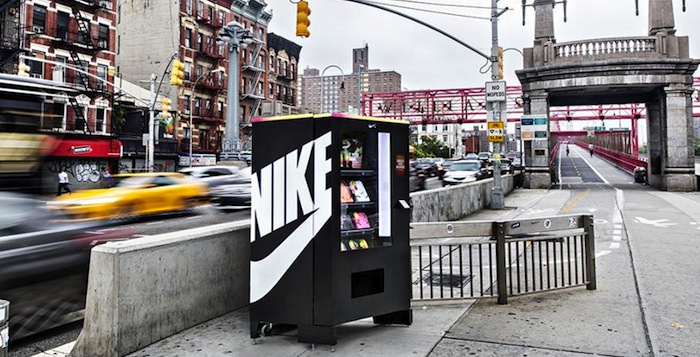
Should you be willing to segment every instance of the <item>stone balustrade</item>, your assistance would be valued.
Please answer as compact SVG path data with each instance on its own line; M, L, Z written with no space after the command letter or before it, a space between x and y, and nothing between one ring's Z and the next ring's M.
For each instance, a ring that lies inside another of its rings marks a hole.
M652 57L658 56L656 37L628 37L624 38L594 39L570 42L558 43L552 44L553 61L570 59L575 58L591 60L600 59Z

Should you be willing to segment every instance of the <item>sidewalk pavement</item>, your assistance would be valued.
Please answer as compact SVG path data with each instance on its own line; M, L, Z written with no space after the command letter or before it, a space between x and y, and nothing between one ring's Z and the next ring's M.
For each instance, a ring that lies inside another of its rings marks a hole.
M375 356L379 357L396 356L452 356L452 354L443 354L443 349L451 350L451 344L465 344L453 338L444 338L454 335L451 330L462 331L456 324L474 304L475 300L458 300L450 302L415 303L412 307L414 314L414 321L411 327L374 325L371 318L343 324L337 327L339 339L333 355L338 357ZM257 344L253 344L249 336L248 308L244 308L219 317L184 331L153 344L127 356L131 357L250 356L283 357L328 355L331 351L331 345L316 345L313 350L309 344L298 343L296 339L296 330L257 339ZM497 211L485 210L470 216L468 220L506 219L531 213L534 206L548 194L551 190L516 190L505 198L506 209ZM488 299L486 305L495 305L495 299ZM475 345L474 350L483 348Z

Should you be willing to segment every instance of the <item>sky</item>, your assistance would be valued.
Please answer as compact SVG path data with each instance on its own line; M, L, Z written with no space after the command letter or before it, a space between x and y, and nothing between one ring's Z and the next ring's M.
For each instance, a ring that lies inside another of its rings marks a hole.
M301 45L300 71L309 66L321 70L330 64L340 66L346 75L352 71L352 49L369 45L369 64L372 69L393 70L402 75L402 86L407 90L480 87L490 80L490 72L482 74L479 69L487 63L484 58L445 36L419 24L382 10L344 0L308 0L311 11L310 38L295 37L296 5L287 0L266 0L273 17L268 30ZM647 35L648 0L640 0L640 15L635 17L634 0L569 0L567 7L567 22L564 22L563 5L557 4L554 10L556 41L561 42L600 38ZM487 9L441 7L391 0L375 0L381 3L428 9L486 18L480 19L449 16L406 9L392 8L418 18L454 36L485 54L489 54L491 46L490 0L410 0L422 2L479 6ZM534 8L526 7L526 25L522 26L522 13L521 0L499 0L499 6L511 8L499 18L499 42L503 48L531 48L534 38ZM700 4L688 0L686 13L681 10L681 0L673 0L677 35L682 36L698 34L690 37L691 57L700 58L700 21L693 22L693 14L700 14ZM505 51L504 56L505 79L509 85L520 85L514 72L522 67L522 57L517 51ZM338 70L328 69L325 74L338 75Z

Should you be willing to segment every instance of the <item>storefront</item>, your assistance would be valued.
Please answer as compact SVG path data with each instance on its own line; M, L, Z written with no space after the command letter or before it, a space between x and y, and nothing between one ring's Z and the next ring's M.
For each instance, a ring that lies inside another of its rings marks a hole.
M119 140L111 138L66 138L58 138L54 149L48 156L42 166L42 193L52 193L56 191L58 182L58 173L65 170L68 175L72 190L101 188L104 184L102 172L107 169L112 173L118 172L119 160L122 155L122 145Z

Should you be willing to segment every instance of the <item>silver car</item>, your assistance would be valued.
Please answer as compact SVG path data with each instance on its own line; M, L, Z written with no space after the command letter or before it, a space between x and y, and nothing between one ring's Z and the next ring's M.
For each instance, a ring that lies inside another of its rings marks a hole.
M461 160L453 163L449 171L446 172L443 178L443 186L453 185L477 181L477 175L485 166L483 162L478 160Z

